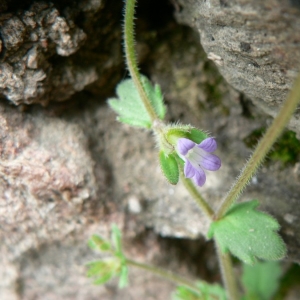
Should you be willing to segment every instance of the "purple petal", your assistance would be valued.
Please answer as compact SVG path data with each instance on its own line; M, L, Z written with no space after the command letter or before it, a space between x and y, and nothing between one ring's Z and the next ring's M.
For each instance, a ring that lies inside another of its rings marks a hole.
M207 170L214 171L218 170L221 166L221 161L219 157L213 154L208 154L204 156L200 163L201 167L202 167Z
M182 155L186 155L188 151L194 147L195 145L196 144L192 141L188 139L184 138L180 138L180 140L179 138L177 144L178 152Z
M196 171L192 165L188 160L186 160L184 168L184 174L186 178L191 178L195 175L195 171Z
M206 180L206 176L204 171L201 169L200 169L196 171L194 177L193 176L194 181L196 184L197 185L201 187L202 186L203 186Z
M196 146L200 148L201 148L207 152L214 152L217 148L217 144L215 139L211 137L212 138L208 138L204 140L198 145Z

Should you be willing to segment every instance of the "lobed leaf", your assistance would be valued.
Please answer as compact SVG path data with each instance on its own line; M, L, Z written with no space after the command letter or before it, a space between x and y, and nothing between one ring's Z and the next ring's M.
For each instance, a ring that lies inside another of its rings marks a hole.
M111 246L109 242L105 240L101 237L97 235L93 235L89 240L88 243L89 247L93 250L103 252L109 251L111 250Z
M98 284L96 285L102 284L106 282L112 278L112 277L117 275L118 271L119 268L120 270L120 261L115 259L105 259L107 260L103 260L87 263L88 268L87 275L89 277L95 277L94 284Z
M111 108L118 114L117 120L123 123L138 127L147 128L151 128L152 122L147 110L146 110L132 79L127 79L118 84L116 91L118 98L112 98L108 99L108 103ZM166 111L163 101L162 94L159 86L157 84L153 87L151 83L145 76L141 76L141 79L146 92L153 107L159 118L164 119Z
M235 256L246 263L251 264L256 262L257 258L267 260L277 260L283 258L286 254L286 247L283 241L277 232L279 229L279 224L274 218L267 214L256 210L259 203L256 199L251 201L237 204L229 210L223 218L211 224L208 234L209 238L214 237L224 253L229 251Z
M112 278L112 277L119 276L119 287L122 288L128 286L128 270L126 258L122 251L121 233L118 227L114 223L112 226L111 235L112 245L96 234L92 236L89 241L89 245L92 249L96 250L105 251L109 251L112 257L103 259L96 261L88 263L87 266L88 267L87 274L88 277L95 277L94 284L103 284Z

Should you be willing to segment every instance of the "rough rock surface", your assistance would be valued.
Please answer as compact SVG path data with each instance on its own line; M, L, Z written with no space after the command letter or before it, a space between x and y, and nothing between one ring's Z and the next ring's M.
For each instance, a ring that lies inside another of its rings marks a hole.
M106 10L112 10L112 4L105 4L100 0L92 0L88 1L78 1L69 7L67 1L61 1L59 7L50 2L34 2L26 8L11 12L8 6L6 12L0 15L1 56L0 61L0 93L15 104L25 104L38 103L45 105L50 101L62 101L67 99L74 93L83 89L92 83L98 83L100 88L105 84L103 74L109 69L105 76L108 83L111 79L108 72L114 72L114 66L122 66L122 57L120 53L120 34L119 25L116 19L109 18ZM115 1L115 9L120 8L120 3ZM111 36L106 36L109 29ZM85 31L92 33L87 36ZM93 26L98 29L93 31Z
M130 256L142 261L152 261L172 268L188 276L195 276L194 267L203 268L206 263L212 272L216 273L216 263L210 243L207 256L203 254L205 248L201 240L198 246L184 244L184 257L193 253L193 261L185 265L176 261L176 257L167 244L167 250L163 254L161 243L153 233L145 236L145 228L150 228L160 235L196 239L206 234L208 223L181 185L174 187L169 185L162 176L157 161L157 150L152 135L146 131L130 128L115 121L115 114L104 105L105 95L113 95L112 87L124 72L121 61L120 32L114 29L121 11L112 10L115 3L121 9L121 2L107 1L100 10L100 1L86 1L87 9L82 14L89 16L71 26L71 21L78 13L76 6L62 5L63 9L56 8L57 2L43 6L47 12L57 9L74 31L79 33L82 28L86 36L85 44L77 47L76 52L66 57L57 54L57 43L49 38L51 46L43 55L51 57L44 62L50 66L45 72L47 77L40 84L47 81L50 87L40 94L26 100L24 95L14 103L44 103L54 99L66 99L76 91L77 79L82 84L79 74L91 66L97 70L97 80L84 91L73 95L70 100L62 103L54 103L45 108L34 106L22 110L10 105L7 100L0 100L1 152L0 173L0 232L1 246L0 299L112 299L133 300L167 299L173 286L135 269L131 276L132 288L118 292L115 281L104 287L95 287L85 276L85 262L97 257L85 246L89 236L96 233L108 236L111 222L117 223L124 232L126 250ZM226 83L211 62L207 60L199 44L198 37L191 29L177 24L169 17L158 27L142 17L148 10L139 11L137 40L142 71L161 86L168 106L168 120L189 123L208 131L217 138L219 147L217 154L221 157L223 164L219 172L209 173L206 185L200 190L216 208L238 173L251 151L242 141L255 130L268 125L271 119ZM288 246L289 252L288 260L300 262L299 249L300 245L299 224L300 213L298 197L299 193L300 166L299 159L296 164L284 167L279 163L270 163L264 166L245 191L242 200L257 198L262 202L261 208L276 216L282 226L282 234ZM63 75L69 65L79 73L67 73L76 81L57 81L56 90L52 87L54 73ZM26 43L18 44L4 61L18 70L18 59L12 63L14 50L19 58ZM94 36L102 32L103 44L94 40ZM12 20L23 20L18 13L12 13ZM98 18L104 11L107 19ZM32 10L34 6L29 6L21 11ZM79 1L77 6L82 9L83 2ZM98 20L92 27L93 16Z
M194 0L179 0L182 10L176 14L178 20L193 27L199 32L201 39L201 44L210 59L215 62L220 72L231 85L255 102L255 105L270 115L275 116L292 85L293 81L300 69L300 16L299 1L279 0L256 1L252 0L237 0L233 1L221 0L198 1ZM290 126L294 130L300 135L299 111L292 120Z

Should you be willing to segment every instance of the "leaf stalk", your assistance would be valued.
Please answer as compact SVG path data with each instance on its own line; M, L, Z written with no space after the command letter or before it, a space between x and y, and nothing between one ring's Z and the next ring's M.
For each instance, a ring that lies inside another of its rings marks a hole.
M138 262L135 261L130 259L126 259L126 263L131 266L133 266L147 271L164 278L165 279L178 285L182 285L185 286L195 292L199 293L199 289L197 287L192 281L188 280L185 278L173 273L173 272L162 269L155 266L150 265Z
M236 282L234 275L234 272L231 258L230 253L223 253L220 248L216 241L217 252L223 280L224 285L225 285L229 300L240 300Z

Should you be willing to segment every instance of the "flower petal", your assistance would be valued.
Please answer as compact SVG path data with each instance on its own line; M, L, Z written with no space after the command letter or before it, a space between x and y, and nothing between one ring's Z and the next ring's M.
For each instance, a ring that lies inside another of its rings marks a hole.
M202 167L207 170L214 171L218 170L221 166L221 161L219 157L213 154L211 154L207 153L202 159L200 163L201 167Z
M192 149L196 144L192 141L188 139L184 138L180 138L180 140L179 138L177 144L178 152L182 155L186 155L190 149Z
M184 168L184 174L186 178L192 178L195 174L196 170L195 169L192 165L188 160L186 160Z
M201 148L207 152L214 152L217 148L217 144L215 139L211 137L209 138L208 138L204 140L198 145L196 146L200 148Z
M194 176L193 179L196 184L197 185L201 187L202 186L205 184L206 178L205 172L201 169L200 169L196 171Z

